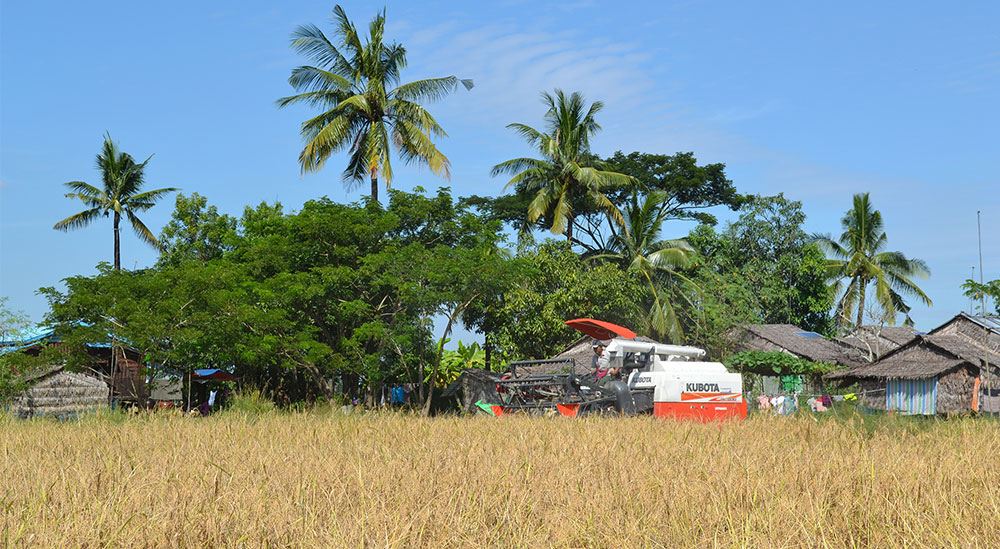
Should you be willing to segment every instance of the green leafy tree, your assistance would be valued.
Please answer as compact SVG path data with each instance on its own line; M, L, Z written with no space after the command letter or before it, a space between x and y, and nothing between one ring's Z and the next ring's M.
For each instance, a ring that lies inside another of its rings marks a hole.
M500 354L511 360L549 358L580 337L580 333L565 325L566 320L582 317L601 319L632 328L642 334L645 330L645 317L641 305L646 293L645 287L637 277L623 276L618 266L608 263L591 264L573 252L567 243L548 241L539 245L522 248L518 254L518 278L484 312L483 324L492 327L491 338Z
M440 368L434 382L438 387L446 387L457 379L465 368L476 368L481 369L485 368L485 353L481 348L478 343L474 342L470 345L466 345L459 340L456 350L443 350ZM425 381L430 382L430 376ZM446 340L445 343L451 340Z
M541 158L516 158L495 165L490 173L494 177L504 174L514 175L505 188L514 187L518 194L532 197L526 210L529 224L543 218L553 234L565 235L569 243L579 243L574 238L574 203L579 200L600 211L614 222L620 225L622 220L620 212L604 193L609 189L635 184L631 177L605 169L603 163L590 153L590 138L601 129L594 116L605 106L599 100L586 107L584 97L577 91L568 96L557 88L553 94L542 93L542 101L548 108L544 116L545 132L520 123L507 125L536 149Z
M989 281L982 284L971 279L967 279L961 287L964 291L963 295L973 299L981 304L984 297L992 299L995 309L994 314L1000 315L1000 279ZM985 309L981 313L986 314Z
M690 267L683 272L697 284L699 291L690 296L698 307L681 309L681 320L690 339L712 351L714 356L725 356L728 352L727 332L741 323L792 324L821 333L829 333L831 328L830 310L834 301L827 288L825 256L802 229L805 218L800 202L790 201L780 194L773 197L753 197L742 205L739 218L719 232L709 225L702 225L691 231L687 240L696 251Z
M892 324L898 313L905 314L905 325L913 325L908 313L911 309L904 300L904 296L914 297L927 306L932 306L931 300L912 279L927 279L931 272L923 260L906 258L903 253L896 251L886 251L887 239L881 212L872 208L868 193L854 195L853 206L841 220L843 232L836 242L828 235L816 235L813 240L829 255L835 256L828 261L828 278L831 282L830 291L840 296L835 312L836 320L840 326L850 325L851 313L855 315L854 328L863 325L868 288L874 284L875 302Z
M221 257L225 252L233 250L237 237L237 228L239 220L226 214L220 214L215 206L208 205L205 197L196 192L188 197L181 194L176 195L175 208L170 221L164 227L159 238L162 248L160 263L177 264L186 260L196 260L204 263Z
M438 100L453 92L460 83L471 90L472 80L460 80L454 76L419 80L400 85L400 74L407 64L405 48L397 43L385 43L385 12L376 15L369 25L365 43L339 4L333 11L335 41L331 41L316 25L301 26L293 33L292 48L315 63L293 69L289 82L298 94L277 100L279 108L299 103L319 108L321 113L303 122L300 132L307 143L298 157L303 173L320 170L331 154L346 150L351 154L342 178L349 191L361 184L366 176L370 179L372 201L378 201L378 180L381 174L388 189L394 176L389 156L393 147L404 162L426 164L433 173L449 178L449 162L432 141L432 137L446 136L445 131L420 103Z
M114 269L120 269L120 240L119 235L121 219L125 215L139 239L159 249L159 242L137 215L153 207L158 200L168 193L178 190L177 188L165 188L147 191L141 191L144 184L144 170L151 157L139 164L128 154L122 152L107 134L101 153L97 157L97 166L101 173L103 184L103 190L81 181L67 182L66 186L75 192L66 194L67 198L78 199L86 205L87 209L56 223L53 229L65 231L86 226L101 216L113 215L114 245Z
M59 328L63 342L81 344L108 332L128 342L159 368L185 372L198 367L220 367L238 374L244 385L258 389L282 403L336 396L338 388L349 398L365 398L370 404L382 383L419 383L424 411L435 394L423 382L440 378L442 356L432 337L434 322L445 322L444 339L458 322L471 326L465 312L483 300L494 302L501 291L523 280L521 264L502 254L500 224L472 212L443 189L434 195L391 191L388 209L375 202L344 205L325 199L307 201L297 213L284 213L279 205L264 204L246 209L234 229L232 219L207 214L215 210L199 198L180 200L169 227L168 252L155 267L136 272L117 271L104 264L96 276L67 278L65 292L43 288L52 309L47 321Z
M706 209L723 206L735 211L750 198L740 194L725 173L725 164L719 163L699 165L692 152L669 155L634 152L626 154L619 151L604 161L610 169L633 177L638 181L640 193L657 193L661 195L657 203L657 215L664 220L696 220L704 224L715 225L718 220ZM622 203L632 192L626 189L612 190L609 195L615 203Z

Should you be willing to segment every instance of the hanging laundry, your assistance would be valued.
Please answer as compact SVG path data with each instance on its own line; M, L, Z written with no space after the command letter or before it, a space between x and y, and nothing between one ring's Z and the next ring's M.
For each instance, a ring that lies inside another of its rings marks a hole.
M827 411L827 407L823 404L822 397L820 398L810 398L807 402L813 412L821 413Z
M766 395L762 395L757 398L759 410L766 410L771 408L771 404L769 399Z

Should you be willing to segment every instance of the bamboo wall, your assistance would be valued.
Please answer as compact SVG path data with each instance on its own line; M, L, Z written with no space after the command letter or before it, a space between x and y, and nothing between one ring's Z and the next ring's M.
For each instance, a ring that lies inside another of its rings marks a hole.
M11 406L11 412L25 418L43 414L54 415L61 415L85 412L108 406L109 392L108 385L99 379L87 375L58 370L47 375L33 382L23 395L14 399Z

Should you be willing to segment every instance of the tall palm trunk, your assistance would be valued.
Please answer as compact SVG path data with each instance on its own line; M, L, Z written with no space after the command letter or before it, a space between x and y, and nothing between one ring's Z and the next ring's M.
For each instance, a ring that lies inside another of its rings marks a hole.
M567 218L567 226L566 233L567 241L572 247L573 241L573 234L574 218L571 214Z
M116 271L120 270L120 226L121 214L115 211L113 224L114 230L114 267Z
M373 202L378 202L378 178L376 172L372 170L371 177L371 195Z
M864 308L866 296L866 289L868 281L863 279L858 283L860 284L858 306L856 327L855 328L856 330L861 328L863 322Z

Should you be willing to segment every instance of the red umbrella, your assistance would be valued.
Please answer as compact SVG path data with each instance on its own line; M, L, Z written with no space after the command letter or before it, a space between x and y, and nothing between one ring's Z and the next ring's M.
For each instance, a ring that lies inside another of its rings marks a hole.
M604 340L611 339L618 336L628 339L634 339L637 334L627 328L608 322L586 318L581 318L567 321L566 320L565 324L589 336L599 340Z

